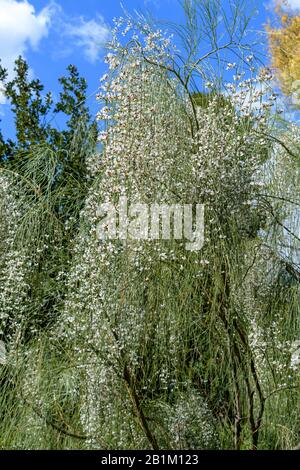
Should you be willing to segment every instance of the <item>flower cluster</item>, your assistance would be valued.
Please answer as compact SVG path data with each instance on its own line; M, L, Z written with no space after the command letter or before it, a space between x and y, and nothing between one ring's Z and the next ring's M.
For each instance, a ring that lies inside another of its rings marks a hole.
M22 214L21 209L20 198L14 185L12 179L0 174L0 236L1 240L0 255L0 282L1 286L0 297L0 335L5 342L10 343L20 338L22 327L27 308L27 298L29 286L27 277L30 267L30 261L25 251L15 245L15 241L20 219Z

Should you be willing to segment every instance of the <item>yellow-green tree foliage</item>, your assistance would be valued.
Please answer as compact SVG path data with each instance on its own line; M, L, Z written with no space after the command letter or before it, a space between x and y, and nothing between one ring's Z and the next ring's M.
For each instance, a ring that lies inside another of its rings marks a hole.
M270 22L267 27L269 42L269 47L272 59L272 65L279 80L281 88L284 94L289 95L300 92L300 13L294 13L289 9L287 1L279 1L275 8L275 20L272 25Z

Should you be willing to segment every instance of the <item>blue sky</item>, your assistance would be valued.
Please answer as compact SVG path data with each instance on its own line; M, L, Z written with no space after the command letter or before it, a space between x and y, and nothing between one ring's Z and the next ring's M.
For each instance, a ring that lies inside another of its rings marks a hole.
M68 64L72 63L78 66L80 73L87 79L89 86L89 102L92 112L97 112L97 104L94 96L97 91L100 76L104 74L105 66L103 59L104 51L103 46L108 37L113 18L122 15L121 0L0 0L0 57L4 66L8 68L11 77L13 73L13 62L19 54L25 56L31 68L32 77L40 78L46 89L52 91L55 99L59 91L57 80L59 76L63 75ZM165 20L180 23L183 18L179 0L123 0L124 7L131 13L135 10L144 11L147 7L153 13L154 17ZM256 9L256 13L250 27L255 33L262 29L269 15L268 10L271 1L249 0L247 4L249 9ZM1 127L5 135L11 135L13 127L8 105L3 103L4 97L0 95L0 107ZM293 7L300 7L300 0L290 0ZM228 4L229 0L223 3Z

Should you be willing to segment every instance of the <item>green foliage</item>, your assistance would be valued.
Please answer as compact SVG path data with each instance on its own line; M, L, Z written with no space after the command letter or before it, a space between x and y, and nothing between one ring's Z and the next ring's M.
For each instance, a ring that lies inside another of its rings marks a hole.
M29 74L29 66L23 58L19 57L15 63L15 77L11 80L7 80L7 71L0 66L0 81L5 96L11 106L11 110L14 115L16 142L9 141L5 142L1 133L0 136L0 146L2 162L6 165L12 161L15 168L22 166L22 160L26 153L30 153L36 145L46 145L54 151L59 150L60 160L60 175L66 170L73 173L76 178L86 178L86 169L83 149L90 144L86 141L92 139L96 145L97 129L96 123L91 123L91 118L87 105L87 85L85 79L80 76L76 66L70 65L67 69L68 75L59 79L62 89L59 102L54 105L50 91L44 97L44 85L37 79L31 80ZM54 117L59 114L64 114L67 119L65 130L59 131L52 125Z
M69 130L74 132L77 129L78 121L85 118L88 121L90 117L88 109L86 105L86 97L87 85L86 80L79 75L77 68L73 65L69 65L67 69L69 73L69 76L60 78L59 81L63 88L63 90L60 94L60 101L55 105L55 113L62 112L70 117L67 123ZM69 134L65 135L69 137Z
M202 108L208 108L209 104L215 99L216 101L216 105L220 107L221 108L225 108L231 105L230 100L223 95L221 94L217 94L216 92L208 93L198 92L192 94L192 98L196 106L198 106Z
M4 192L1 199L2 215L2 226L8 223L9 210L15 214L13 234L4 229L1 242L4 248L0 273L2 288L2 334L7 338L11 336L17 322L22 322L22 338L27 341L54 321L58 313L58 307L63 297L62 281L58 275L68 269L70 241L77 227L78 219L89 184L86 163L87 158L96 151L97 126L91 123L86 101L86 83L73 65L68 68L69 76L60 79L63 90L59 101L54 109L50 92L44 98L44 87L39 80L30 80L29 75L29 66L20 56L15 63L15 77L8 81L6 69L0 68L0 80L5 94L15 118L16 142L5 142L1 134L0 141L2 161L1 177L5 187L14 195L13 201ZM63 113L69 118L65 130L59 131L51 126L51 114ZM15 269L15 275L19 280L19 287L14 290L9 273L11 269ZM14 308L14 296L19 297L20 308Z
M29 66L23 58L19 57L15 63L15 77L11 81L7 81L7 73L1 66L1 72L0 77L5 97L9 100L15 119L16 136L17 140L16 147L17 150L27 150L32 145L46 141L49 137L51 129L49 125L44 123L46 117L51 108L52 102L51 94L49 93L43 98L44 87L38 79L30 80L29 75Z

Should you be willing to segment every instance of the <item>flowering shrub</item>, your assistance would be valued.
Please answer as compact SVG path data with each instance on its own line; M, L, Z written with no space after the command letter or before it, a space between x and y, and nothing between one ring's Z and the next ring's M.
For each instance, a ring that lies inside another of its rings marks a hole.
M0 281L1 285L0 300L0 336L9 342L17 339L21 335L23 324L28 306L28 291L29 287L27 278L29 270L30 262L26 255L26 251L21 249L16 246L15 241L16 233L22 213L20 201L18 199L18 193L11 178L0 175L0 235L1 239L0 256Z
M207 427L205 413L193 418L189 413L194 405L171 405L174 394L187 393L191 381L205 409L214 408L215 414L222 414L221 405L230 389L220 392L214 381L218 362L224 363L223 378L233 373L224 364L237 360L236 373L242 374L247 366L252 372L252 379L237 378L235 394L241 393L240 387L248 387L250 401L252 384L256 387L257 403L250 409L253 436L258 435L265 400L263 386L256 364L260 359L255 353L254 337L251 329L256 317L253 304L238 314L234 286L242 280L237 271L239 260L258 233L268 213L258 199L261 192L263 171L272 147L267 133L268 114L273 102L273 94L257 109L256 84L270 78L267 71L250 80L235 80L227 100L220 109L219 95L212 96L206 107L197 106L177 75L171 74L172 53L169 39L144 27L140 38L134 28L127 48L118 42L116 28L111 51L107 57L109 73L103 77L99 99L105 103L97 117L104 125L99 137L104 148L100 159L92 158L89 163L90 170L96 179L82 212L82 227L76 243L74 265L68 280L68 294L60 324L60 339L64 345L72 342L77 364L87 364L86 389L81 409L82 425L88 436L101 436L106 445L121 448L151 446L158 449L162 444L161 429L173 429L165 446L183 446L210 447L213 440L201 440L201 421ZM181 241L114 240L100 241L97 236L97 226L100 221L98 208L101 203L117 203L121 195L134 202L176 204L204 202L206 211L205 248L199 253L187 253ZM155 397L169 407L172 418L167 422L156 415L149 421L146 416ZM235 411L229 407L227 413L247 414L247 404ZM175 429L185 429L181 437L176 436ZM238 339L230 331L236 327ZM233 351L240 350L237 357L232 357ZM98 447L97 437L90 442ZM124 32L129 35L129 23Z
M114 449L177 449L258 448L263 437L273 445L278 445L274 430L291 403L290 391L297 389L297 312L299 285L293 283L277 250L278 228L283 228L282 208L269 201L282 200L285 190L276 182L278 175L273 164L284 171L283 159L291 157L290 146L276 137L270 127L276 97L269 89L272 76L267 68L254 73L253 55L247 51L248 71L236 70L232 81L223 91L210 82L211 91L205 95L192 93L189 84L199 71L199 62L182 69L176 66L177 51L170 37L144 23L123 19L117 21L107 59L108 73L102 78L99 99L102 104L99 114L101 154L92 153L87 162L92 183L81 214L78 231L69 247L71 263L54 274L61 283L58 320L48 325L46 338L40 337L23 346L17 396L27 404L23 416L40 435L38 447L44 445L49 427L51 439L58 432L59 447ZM102 219L99 206L104 203L117 204L125 195L131 203L160 204L205 204L205 243L202 251L187 251L182 240L138 240L120 235L114 239L99 239L97 228ZM284 406L278 397L288 389ZM6 302L5 312L11 312L13 303ZM296 424L290 430L294 441ZM269 435L263 423L271 425ZM237 68L231 62L227 69Z

